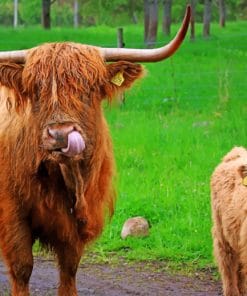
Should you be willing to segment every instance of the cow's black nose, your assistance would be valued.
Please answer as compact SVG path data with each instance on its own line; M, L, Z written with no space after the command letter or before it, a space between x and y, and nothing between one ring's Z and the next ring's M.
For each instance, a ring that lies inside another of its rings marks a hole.
M85 148L85 140L80 131L80 128L76 124L68 122L70 123L60 123L48 124L44 130L42 138L43 142L43 147L48 151L61 153L66 156L71 157L81 154Z
M71 124L56 124L52 125L49 125L47 128L47 137L48 135L47 141L51 144L53 145L54 149L67 147L68 141L68 136L71 132L75 130L74 126Z
M49 136L56 140L60 140L67 137L69 133L73 131L74 129L75 128L71 125L57 125L55 126L51 126L47 127L47 131Z

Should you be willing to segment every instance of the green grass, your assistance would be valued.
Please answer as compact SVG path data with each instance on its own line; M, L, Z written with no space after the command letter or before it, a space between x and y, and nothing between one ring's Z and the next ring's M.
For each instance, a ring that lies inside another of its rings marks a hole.
M197 268L213 265L211 231L210 194L209 182L211 173L222 157L235 145L247 146L247 135L246 131L247 121L247 62L246 21L236 23L229 23L225 29L220 29L217 24L212 26L212 36L206 40L198 36L195 42L186 41L176 55L164 62L144 65L148 71L147 76L126 93L126 103L120 107L105 107L106 114L111 130L118 170L117 181L118 199L115 214L110 224L106 227L102 237L93 245L93 251L105 260L113 254L135 260L167 260L177 264L193 265ZM0 28L1 40L0 49L13 49L30 47L46 41L71 40L105 46L115 46L116 32L114 28L99 27L78 30L66 29L56 29L46 32L38 28L13 30ZM148 219L151 225L150 237L144 238L121 240L120 235L122 225L126 218L141 215ZM141 27L130 26L124 28L126 45L130 47L138 46L142 47L143 32ZM159 34L159 42L168 42L164 38ZM200 24L197 28L197 34L202 31Z

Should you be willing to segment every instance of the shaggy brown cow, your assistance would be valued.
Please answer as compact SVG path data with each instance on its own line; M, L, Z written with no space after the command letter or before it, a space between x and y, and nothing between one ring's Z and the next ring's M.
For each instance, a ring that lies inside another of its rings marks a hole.
M214 251L215 257L218 264L220 273L222 278L224 294L226 296L232 296L247 295L247 234L247 184L246 180L247 172L247 150L241 147L236 147L225 156L221 164L214 171L211 182L212 196L213 229Z
M111 99L116 93L128 87L143 74L142 66L132 61L157 61L170 56L179 47L187 31L190 15L189 7L182 26L175 39L165 47L153 50L105 49L72 43L54 43L42 45L30 50L0 53L0 135L0 246L3 257L8 268L12 287L12 295L24 296L29 295L28 285L33 266L32 244L37 239L56 253L60 271L60 282L58 294L62 296L77 296L75 280L76 271L85 245L97 237L102 231L105 211L113 212L114 200L114 190L112 184L114 165L111 140L101 107L102 98ZM120 61L110 64L105 61Z

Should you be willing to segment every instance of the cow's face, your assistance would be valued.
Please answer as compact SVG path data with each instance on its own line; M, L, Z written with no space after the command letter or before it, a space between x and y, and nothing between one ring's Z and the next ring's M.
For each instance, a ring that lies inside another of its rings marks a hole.
M39 145L43 154L50 158L59 161L64 161L68 158L72 157L76 159L89 158L93 151L97 139L102 131L103 116L101 110L101 102L103 98L110 98L117 92L131 86L134 80L142 75L143 70L140 65L127 62L118 62L110 64L105 64L97 49L72 43L55 43L43 45L32 50L29 54L23 66L12 64L12 70L16 73L11 85L6 86L14 88L17 95L17 106L22 106L29 105L32 128L37 130L39 137Z

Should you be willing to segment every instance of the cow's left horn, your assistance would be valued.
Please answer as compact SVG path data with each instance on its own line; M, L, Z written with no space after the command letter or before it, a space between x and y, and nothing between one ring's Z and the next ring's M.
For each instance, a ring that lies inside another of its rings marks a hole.
M153 49L140 49L118 48L100 48L102 55L106 61L115 61L122 60L136 62L155 62L160 61L167 58L173 54L179 47L183 41L187 32L190 21L191 15L191 8L188 4L186 11L183 22L177 34L172 41L168 44L162 47Z
M27 54L28 50L19 50L15 51L6 51L0 52L0 62L3 61L12 61L18 63L23 63L25 62L25 58Z

